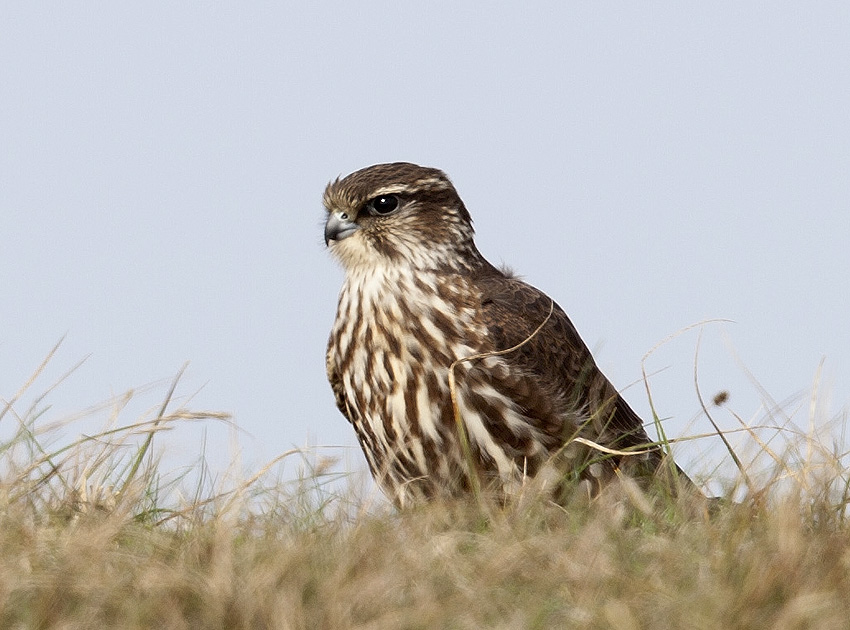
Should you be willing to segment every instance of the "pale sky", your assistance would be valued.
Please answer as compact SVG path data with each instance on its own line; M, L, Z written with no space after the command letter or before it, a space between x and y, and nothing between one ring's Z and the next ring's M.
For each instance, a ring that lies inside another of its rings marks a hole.
M365 467L351 428L337 411L325 377L324 351L343 274L323 247L321 193L328 180L372 163L403 160L441 168L450 175L476 222L479 249L496 265L504 262L563 306L613 382L621 389L641 378L641 357L662 340L691 324L710 319L734 320L704 326L698 363L704 397L729 390L729 408L748 420L762 420L763 389L805 426L808 394L822 358L823 419L846 414L850 393L850 5L844 2L580 3L390 2L314 3L196 2L4 3L0 8L0 288L0 397L11 398L62 334L68 337L32 394L40 393L78 360L92 356L46 399L45 423L152 381L169 378L191 361L179 393L194 396L191 408L230 411L244 432L238 439L246 465L258 464L296 445L349 445L348 466ZM647 362L655 404L671 437L711 430L701 417L693 383L697 329L664 344ZM722 461L714 443L700 440L677 451L683 468L703 470ZM159 441L175 462L186 462L200 451L200 426ZM214 469L228 466L228 431L210 426L208 454ZM650 417L646 393L641 383L624 393L641 416ZM166 393L162 386L139 399L142 412ZM724 427L737 426L727 410L714 413Z

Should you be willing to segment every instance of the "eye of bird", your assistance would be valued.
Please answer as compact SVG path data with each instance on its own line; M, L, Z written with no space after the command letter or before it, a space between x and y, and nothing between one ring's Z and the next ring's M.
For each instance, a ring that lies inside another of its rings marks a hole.
M398 198L394 195L381 195L371 200L367 203L367 207L374 215L386 215L396 210L399 204Z

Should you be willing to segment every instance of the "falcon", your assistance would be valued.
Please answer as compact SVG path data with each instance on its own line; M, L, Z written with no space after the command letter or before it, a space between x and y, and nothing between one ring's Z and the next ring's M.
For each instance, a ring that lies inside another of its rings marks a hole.
M440 170L402 162L370 166L328 184L323 199L327 214L324 233L326 244L346 273L326 354L327 374L339 409L352 425L378 486L400 507L432 499L486 492L502 497L514 496L527 481L557 470L560 488L570 480L594 489L622 473L643 479L676 466L663 464L663 450L647 436L642 421L598 368L568 316L551 298L507 271L491 265L476 248L471 217L449 178Z

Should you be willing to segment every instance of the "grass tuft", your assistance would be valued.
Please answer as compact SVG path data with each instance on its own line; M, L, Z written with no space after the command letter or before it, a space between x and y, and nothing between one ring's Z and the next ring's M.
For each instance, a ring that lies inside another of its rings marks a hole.
M711 482L722 481L724 498L709 509L694 496L647 491L623 478L592 499L575 492L557 506L528 489L508 508L483 501L430 504L397 513L316 452L288 451L255 473L226 487L214 483L202 459L191 471L171 476L160 471L159 434L184 422L228 422L227 414L191 411L174 402L182 369L152 413L124 425L117 420L129 397L111 400L108 427L57 447L54 433L68 426L51 422L40 401L19 409L25 390L37 382L43 366L0 410L0 419L10 436L0 444L0 627L5 628L475 628L845 628L850 614L850 549L848 453L838 433L847 416L824 419L815 385L803 422L772 405L762 424L722 433L736 466L726 479L714 469ZM302 474L296 479L282 476L279 463L294 458L301 460Z

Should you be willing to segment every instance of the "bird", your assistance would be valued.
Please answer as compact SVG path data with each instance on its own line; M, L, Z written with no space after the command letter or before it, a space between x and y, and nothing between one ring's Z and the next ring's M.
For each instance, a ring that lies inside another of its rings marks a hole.
M648 437L642 420L600 370L570 319L555 301L514 274L487 261L475 245L472 218L449 177L441 170L404 162L372 165L330 182L323 193L325 244L346 272L326 352L327 375L339 410L353 427L375 481L396 506L401 508L437 499L453 499L473 495L506 498L517 495L532 479L545 478L550 488L580 487L591 494L620 475L646 480L671 467L691 483L674 462L668 467L664 449Z

